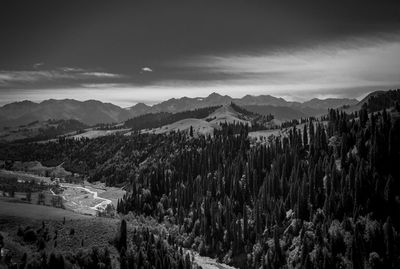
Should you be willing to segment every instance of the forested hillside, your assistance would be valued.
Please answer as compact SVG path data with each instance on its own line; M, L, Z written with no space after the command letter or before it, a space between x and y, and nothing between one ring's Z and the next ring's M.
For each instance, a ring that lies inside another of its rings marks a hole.
M192 142L167 162L159 161L141 170L131 185L130 193L119 203L118 210L124 213L131 211L156 216L161 220L166 216L173 215L182 228L182 233L189 235L183 243L187 247L194 247L204 254L221 256L225 262L232 262L242 268L258 267L264 264L271 268L294 265L310 268L348 267L358 268L384 266L388 268L399 266L398 232L400 223L399 214L399 172L396 166L400 159L400 126L398 121L393 122L386 111L358 120L346 114L330 111L328 126L317 124L315 130L312 122L302 133L294 128L283 140L277 139L269 146L250 147L246 132L233 136L227 132L216 135L215 139L205 138Z
M65 162L64 168L87 175L90 180L103 180L109 185L124 184L128 192L126 196L118 202L117 211L123 214L130 212L151 216L162 222L178 224L180 233L174 240L179 245L197 250L204 255L216 256L224 262L243 268L366 268L400 268L400 170L396 167L400 160L400 121L392 117L392 113L381 109L373 114L374 109L365 106L358 113L348 114L334 110L329 111L326 124L309 120L301 130L293 126L286 136L273 138L269 144L251 144L248 135L248 126L225 125L212 136L202 136L194 138L185 133L176 132L168 135L134 134L130 137L112 136L80 141L66 140L45 144L8 145L0 148L0 159L23 160L38 160L45 164L49 162L58 163Z
M366 98L365 102L361 101L361 103L364 103L369 112L374 112L387 108L392 107L396 107L396 110L399 111L400 105L400 90L390 90L386 92L377 92Z
M88 126L79 121L71 119L66 120L48 120L43 122L35 121L28 124L17 127L9 128L4 128L0 133L0 141L5 142L19 142L17 143L31 142L45 140L56 138L58 136L65 135L69 133L74 133L82 131L86 128L88 128Z
M209 107L186 111L175 113L162 112L145 114L128 120L125 122L125 126L133 130L137 130L157 128L166 125L185 119L192 118L200 119L209 116L213 112L221 106L212 106L214 107Z

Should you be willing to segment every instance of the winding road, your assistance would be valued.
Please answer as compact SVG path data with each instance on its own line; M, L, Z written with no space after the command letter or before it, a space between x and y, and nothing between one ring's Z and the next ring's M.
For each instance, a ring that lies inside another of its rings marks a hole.
M93 194L93 199L95 199L102 200L102 201L94 206L88 208L95 210L104 210L108 204L111 204L112 202L111 200L104 198L98 196L98 192L90 190L90 189L80 186L67 185L59 183L61 184L59 186L63 188L70 188L81 189L91 194ZM62 196L64 200L69 201L64 196ZM51 190L50 190L53 195L57 195ZM77 204L73 201L70 201L71 202L75 204Z

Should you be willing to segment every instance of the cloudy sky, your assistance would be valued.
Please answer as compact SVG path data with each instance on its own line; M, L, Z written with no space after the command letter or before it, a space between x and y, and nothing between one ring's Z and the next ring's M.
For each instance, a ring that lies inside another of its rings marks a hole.
M0 105L14 101L74 98L79 100L96 99L124 106L130 106L137 102L154 103L173 97L192 96L205 96L213 92L239 97L249 94L269 94L300 101L315 97L362 97L370 91L381 89L400 88L400 1L348 0L344 1L306 0L301 1L235 0L184 0L80 1L33 1L5 0L0 9Z

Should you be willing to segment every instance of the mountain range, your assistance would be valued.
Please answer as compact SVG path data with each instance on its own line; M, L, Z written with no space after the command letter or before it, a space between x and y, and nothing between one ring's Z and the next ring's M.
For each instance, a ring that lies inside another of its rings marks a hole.
M183 97L178 99L174 98L168 100L152 106L140 103L128 108L122 108L116 105L109 103L104 103L96 100L80 101L71 99L57 100L51 99L38 103L29 101L15 102L0 107L0 127L25 125L35 121L45 121L49 119L74 119L88 125L94 125L100 123L114 123L121 122L134 117L149 113L166 112L175 113L200 108L209 107L227 104L232 102L250 111L262 114L273 114L276 119L283 120L312 116L318 116L326 113L328 108L337 108L346 105L351 106L360 103L355 99L338 99L334 98L324 99L319 99L315 98L305 102L292 102L269 95L261 95L257 96L247 95L241 98L233 98L227 95L221 95L217 93L213 93L203 99L199 97L195 98Z
M318 116L326 113L328 108L337 108L346 105L351 106L357 104L358 100L354 99L340 98L335 98L321 99L315 98L305 102L293 102L280 98L269 95L261 95L257 96L247 95L241 98L233 98L227 95L221 95L217 93L213 93L204 98L191 98L185 97L178 99L173 98L155 105L149 106L143 103L139 103L131 107L127 108L131 113L132 115L139 116L147 113L168 112L174 113L199 108L208 107L227 104L232 102L250 111L264 115L273 114L277 120L287 120L304 117L314 116Z
M198 108L222 105L233 102L242 107L251 106L262 106L285 107L289 107L293 109L302 111L306 114L324 113L329 108L336 108L345 105L353 105L359 102L355 99L340 98L335 98L321 99L315 98L305 102L294 102L286 101L285 99L276 97L269 95L261 95L257 96L247 95L241 98L233 98L227 95L223 96L215 92L204 98L191 98L185 97L178 99L173 98L155 105L151 106L141 103L139 103L132 107L128 108L133 114L138 115L146 113L165 112L178 112Z

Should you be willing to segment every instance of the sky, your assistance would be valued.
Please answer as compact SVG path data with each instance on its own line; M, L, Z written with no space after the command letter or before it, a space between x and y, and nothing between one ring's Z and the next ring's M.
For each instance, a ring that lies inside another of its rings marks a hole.
M30 100L39 102L46 99L63 99L68 98L80 100L96 99L126 107L141 102L152 104L171 98L206 96L213 92L238 97L248 94L255 95L268 94L294 101L304 101L315 97L319 98L338 97L361 98L371 91L400 88L400 1L348 0L344 1L308 0L301 1L235 0L184 0L80 1L76 0L60 1L34 1L4 0L0 9L0 105L16 101Z

